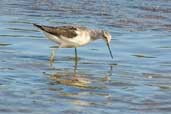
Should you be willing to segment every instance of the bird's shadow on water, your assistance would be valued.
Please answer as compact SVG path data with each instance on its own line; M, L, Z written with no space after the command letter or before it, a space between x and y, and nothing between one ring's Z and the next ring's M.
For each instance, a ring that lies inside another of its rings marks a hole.
M67 69L56 69L56 71L55 72L51 74L46 73L44 74L48 75L50 80L51 80L51 84L59 84L67 86L71 86L76 87L88 89L101 89L106 88L106 83L110 81L112 74L113 69L113 65L108 65L108 70L103 72L106 72L102 74L100 73L89 73L94 70L93 69L93 68L88 69L90 70L78 70L80 69L79 66L78 61L76 61L74 66L73 68ZM82 67L81 69L83 69ZM103 76L100 76L101 75Z

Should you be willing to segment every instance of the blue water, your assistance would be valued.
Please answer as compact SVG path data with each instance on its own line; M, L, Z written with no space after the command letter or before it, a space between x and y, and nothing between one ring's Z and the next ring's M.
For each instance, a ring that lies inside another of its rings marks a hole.
M27 0L1 0L0 5L0 113L3 114L66 114L151 114L171 114L171 55L171 1L167 0L79 0ZM86 26L95 29L103 29L109 31L112 35L111 47L114 57L113 61L110 57L106 46L103 40L96 41L86 46L78 48L79 61L76 71L74 61L74 49L58 49L56 56L56 60L52 67L49 65L50 47L55 44L45 38L43 34L33 27L32 23L48 25L64 25L73 24Z

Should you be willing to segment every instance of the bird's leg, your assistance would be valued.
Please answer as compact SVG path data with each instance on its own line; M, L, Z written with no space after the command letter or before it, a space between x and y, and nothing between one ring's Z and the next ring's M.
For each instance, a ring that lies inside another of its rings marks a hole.
M73 80L77 80L77 68L78 58L77 53L77 49L75 47L75 59L74 72Z
M74 74L72 78L73 81L78 81L77 72L77 62L75 62L74 69Z
M52 48L51 54L50 57L50 61L49 59L50 62L51 67L52 65L53 64L55 60L56 52L58 47L54 47L56 48Z
M75 61L74 70L74 78L78 77L77 76L77 61Z
M78 61L77 56L77 51L75 47L75 61L74 70L74 74L78 73L77 72L77 65Z
M76 47L75 49L75 59L76 63L78 60L77 49Z

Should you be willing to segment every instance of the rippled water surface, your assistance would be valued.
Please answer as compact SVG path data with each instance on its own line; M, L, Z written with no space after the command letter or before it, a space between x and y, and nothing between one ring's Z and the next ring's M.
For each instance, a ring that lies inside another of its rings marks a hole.
M171 0L78 0L1 0L0 5L0 113L5 114L24 114L28 113L37 114L171 114L171 23ZM112 34L113 38L111 44L112 51L114 56L113 61L110 57L107 48L102 40L97 41L86 46L78 48L79 59L77 69L74 63L74 49L58 49L56 60L52 67L49 64L50 48L54 43L46 39L42 33L32 26L32 23L36 23L48 25L60 25L77 24L89 27L95 29L102 29L107 30Z

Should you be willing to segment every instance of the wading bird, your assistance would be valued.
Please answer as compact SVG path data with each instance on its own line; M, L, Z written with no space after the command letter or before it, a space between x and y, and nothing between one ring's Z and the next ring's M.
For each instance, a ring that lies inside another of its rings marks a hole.
M75 48L75 60L77 61L78 58L77 53L77 47L83 46L89 43L98 39L102 39L106 42L111 58L113 58L112 51L111 51L109 43L110 43L112 37L111 36L109 32L102 30L96 30L90 29L86 27L80 26L59 26L55 27L42 25L34 24L32 24L41 30L45 35L47 38L58 44L58 48ZM50 57L50 61L51 63L54 62L55 58L55 54L56 50L53 50Z

